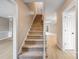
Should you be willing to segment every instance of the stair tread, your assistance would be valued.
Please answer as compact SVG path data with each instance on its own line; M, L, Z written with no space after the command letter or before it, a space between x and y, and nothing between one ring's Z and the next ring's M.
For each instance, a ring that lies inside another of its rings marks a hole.
M43 44L40 44L28 45L25 44L23 47L24 49L24 47L33 48L39 48L43 47Z
M27 39L43 39L43 36L27 36Z
M43 31L38 31L32 30L28 32L31 33L42 33L43 35Z
M37 30L38 31L34 30L29 31L32 32L38 32L36 33L40 32L43 33L43 31Z
M35 26L30 27L32 28L43 28L43 26L42 26L35 25Z
M43 39L28 39L25 41L43 41Z
M33 24L32 27L43 27L43 24Z
M30 29L31 31L35 30L36 31L43 31L43 29Z
M35 56L33 57L38 56L43 56L43 52L41 51L27 51L29 52L25 52L20 55L21 56L27 56L25 57L29 56L32 57L30 56Z
M43 29L43 27L38 27L40 26L34 27L34 26L30 28L32 29Z
M27 36L42 36L44 35L38 34L30 34Z
M43 35L43 33L30 33L27 35Z

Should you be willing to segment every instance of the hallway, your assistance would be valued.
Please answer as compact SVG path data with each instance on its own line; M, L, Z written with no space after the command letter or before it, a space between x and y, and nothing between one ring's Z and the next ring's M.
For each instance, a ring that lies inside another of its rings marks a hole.
M78 55L78 37L78 12L77 7L78 9L77 2L79 1L75 0L0 0L0 59L77 59Z
M57 39L56 35L51 35L48 37L47 46L48 47L47 52L48 58L46 59L76 59L76 56L71 53L67 52L69 51L66 52L61 50L57 45Z
M44 52L43 51L44 47L43 42L44 44L43 40L44 42L43 35L43 25L42 16L41 15L37 15L35 18L35 19L30 30L26 40L25 39L24 45L23 45L21 54L19 55L19 59L37 59L35 58L39 59L43 59L43 56ZM66 51L62 51L57 45L57 35L48 35L47 42L47 49L46 47L47 51L46 49L47 57L45 58L50 59L76 59L75 53L74 55L71 53L67 51L66 53Z
M76 47L75 40L76 42L76 35L73 34L76 34L76 17L75 18L76 14L76 6L74 2L75 1L68 0L66 1L60 0L60 2L56 0L54 6L54 0L52 1L50 0L48 3L48 0L46 2L40 1L41 2L36 1L32 2L29 1L29 3L27 0L21 1L23 0L17 0L17 3L19 7L19 13L18 11L19 15L18 20L19 21L18 25L19 25L17 29L18 29L17 35L18 33L17 41L18 45L17 43L17 52L18 56L16 56L20 59L45 59L43 58L50 59L76 59L76 48L74 48L73 47L74 44L74 47ZM64 34L65 32L67 35L67 36ZM75 24L73 28L73 25L72 24ZM72 21L69 20L72 19ZM46 4L45 6L43 5ZM70 31L72 32L67 32ZM45 7L45 11L44 9ZM68 14L69 12L69 16ZM73 16L74 14L74 18ZM72 39L72 43L71 41ZM74 39L75 41L73 41ZM57 3L59 4L56 4ZM75 30L72 30L73 29Z

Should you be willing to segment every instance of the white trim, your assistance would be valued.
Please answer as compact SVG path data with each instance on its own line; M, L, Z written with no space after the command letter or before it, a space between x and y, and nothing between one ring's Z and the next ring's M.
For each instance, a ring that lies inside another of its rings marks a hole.
M43 16L43 35L44 43L43 41L44 45L43 51L44 49L43 54L43 59L46 59L46 47L45 49L46 45L46 40L45 29L45 16ZM43 15L45 15L44 12Z
M16 13L14 17L13 18L13 59L17 59L17 37L18 25L18 6L15 0L16 8Z
M0 42L1 40L5 40L13 37L5 37L1 39L0 38Z
M20 54L22 52L22 48L24 44L26 39L27 39L27 35L28 35L31 27L36 16L37 15L34 15L33 20L31 24L29 29L28 30L22 43L19 50L18 54Z
M79 39L79 15L78 17L78 39ZM79 40L76 40L78 41L78 53L77 51L78 55L76 56L79 56ZM78 1L77 5L78 3L78 16L79 14L79 0ZM79 57L77 58L79 59Z

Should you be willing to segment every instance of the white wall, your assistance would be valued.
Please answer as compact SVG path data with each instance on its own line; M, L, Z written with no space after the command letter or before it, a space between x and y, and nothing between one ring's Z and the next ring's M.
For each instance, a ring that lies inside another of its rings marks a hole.
M5 18L5 17L7 18L10 16L13 18L13 46L14 48L13 49L14 52L13 52L13 58L16 59L16 39L17 39L17 24L18 22L17 22L18 17L17 17L18 16L17 13L18 13L16 6L17 7L15 1L14 0L0 0L0 17L4 17ZM7 29L9 31L9 28L7 26L5 30ZM8 21L6 20L2 22ZM2 28L0 28L2 30ZM1 22L0 23L1 24ZM3 24L5 24L3 23ZM0 21L1 21L1 20ZM9 23L8 23L9 24ZM6 26L6 25L5 25ZM8 29L7 28L8 28Z
M59 11L57 13L57 24L56 28L57 32L57 43L60 49L61 48L62 50L62 13L63 12Z

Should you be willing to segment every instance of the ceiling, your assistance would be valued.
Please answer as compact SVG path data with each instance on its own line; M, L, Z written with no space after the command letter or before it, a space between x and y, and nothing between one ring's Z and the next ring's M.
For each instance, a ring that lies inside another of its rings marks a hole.
M47 0L45 3L45 13L47 14L51 14L52 12L52 15L54 11L55 12L59 7L60 9L61 4L62 6L64 2L64 0Z
M44 10L47 15L52 14L53 14L54 10L55 11L63 4L64 0L24 0L25 3L36 2L43 2L44 4ZM16 9L14 4L12 2L15 0L0 0L0 16L9 16L14 14L15 10ZM33 4L31 6L35 7L33 5ZM33 8L32 7L32 9L33 9ZM3 13L3 11L4 11L4 12Z
M28 4L28 2L30 5L31 6L29 7L35 8L32 3L35 2L42 2L43 4L43 10L45 11L43 11L45 15L45 21L48 22L56 23L56 11L64 4L64 0L24 0L24 2ZM30 6L28 5L26 5L28 6ZM41 9L40 8L40 10L41 10Z
M45 14L49 14L47 15L53 14L53 12L55 12L62 4L63 6L64 0L24 0L25 3L38 2L43 2L44 4L44 10Z
M13 0L0 0L0 17L6 17L13 16L15 13L16 8L15 7L15 3L14 5Z

